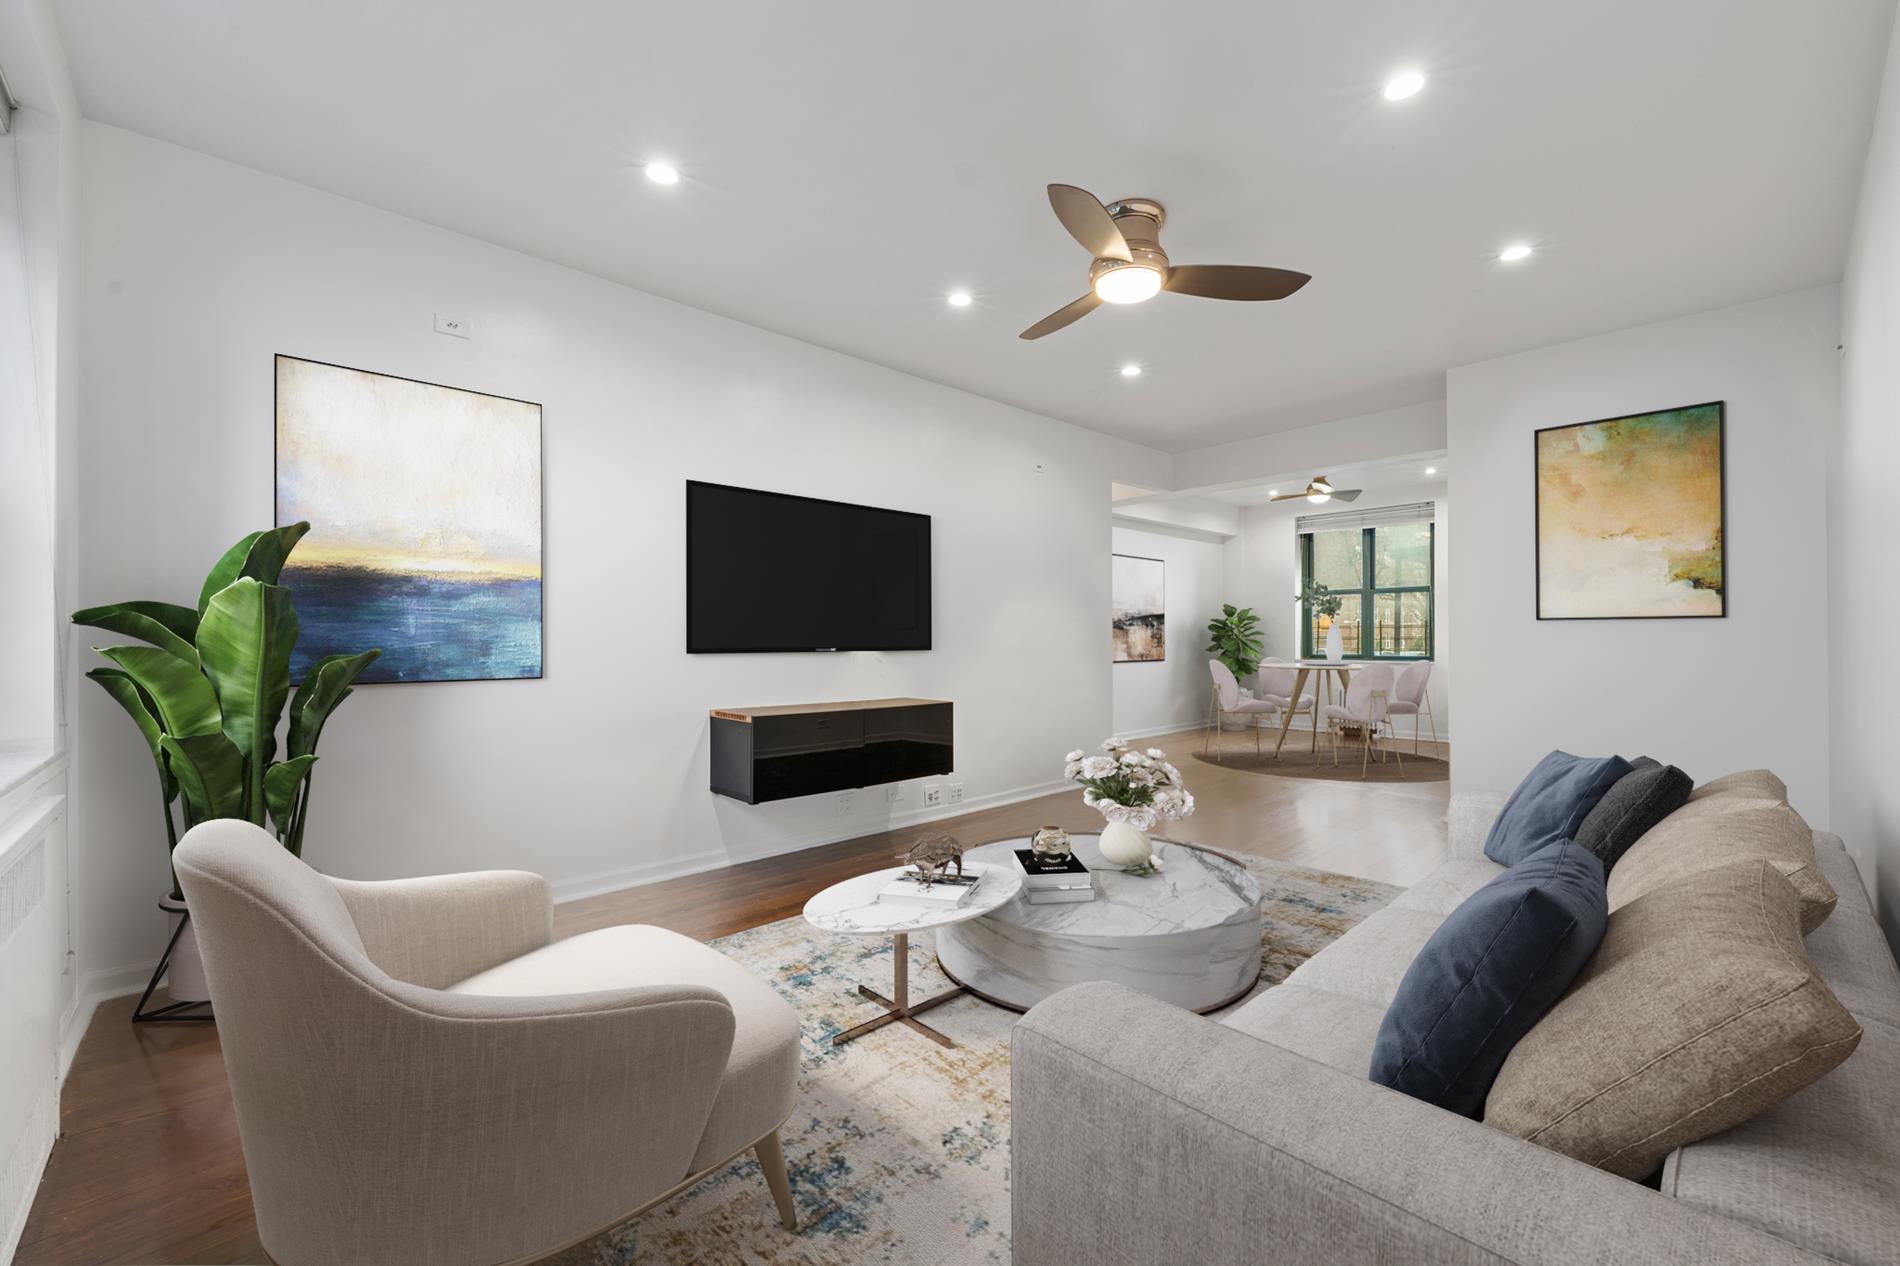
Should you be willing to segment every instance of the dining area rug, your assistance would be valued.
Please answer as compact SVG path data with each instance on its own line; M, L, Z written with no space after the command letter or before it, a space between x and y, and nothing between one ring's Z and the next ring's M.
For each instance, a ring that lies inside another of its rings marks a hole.
M1421 784L1446 781L1449 777L1449 761L1427 754L1414 754L1407 738L1384 746L1384 759L1376 746L1362 771L1362 750L1357 743L1341 739L1336 766L1330 743L1322 736L1317 753L1312 750L1310 735L1298 731L1290 734L1280 756L1273 755L1274 736L1262 735L1261 751L1256 755L1250 740L1227 739L1231 746L1216 746L1204 753L1198 748L1191 753L1195 759L1211 766L1270 776L1317 781Z
M768 982L800 1013L802 1069L798 1104L781 1134L801 1226L796 1234L783 1230L757 1163L750 1155L645 1216L548 1259L542 1266L632 1266L636 1263L755 1263L761 1266L831 1266L846 1261L898 1266L1007 1266L1009 1259L1009 1034L1018 1014L965 995L933 1010L931 1023L959 1044L948 1050L897 1024L838 1048L830 1038L876 1013L855 991L859 984L887 992L894 974L889 941L827 935L795 917L710 942ZM1400 888L1242 854L1263 888L1262 976L1254 994L1280 983L1299 964L1396 896ZM928 937L913 943L910 965L913 996L926 997L947 987Z

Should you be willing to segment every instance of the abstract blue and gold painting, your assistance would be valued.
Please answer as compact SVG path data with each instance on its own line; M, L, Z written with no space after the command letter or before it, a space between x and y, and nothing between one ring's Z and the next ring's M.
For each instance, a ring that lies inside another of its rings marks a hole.
M539 678L542 674L542 408L537 404L281 355L276 358L276 518L280 525L307 519L313 527L283 570L281 583L292 588L301 630L292 665L295 678L328 653L380 646L383 653L359 682L413 682Z

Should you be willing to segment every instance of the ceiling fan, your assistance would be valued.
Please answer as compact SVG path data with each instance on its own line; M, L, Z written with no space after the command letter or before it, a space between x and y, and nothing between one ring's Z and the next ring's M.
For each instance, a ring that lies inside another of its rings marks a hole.
M1162 290L1223 300L1258 301L1283 299L1300 289L1311 278L1308 274L1282 269L1241 265L1171 265L1157 238L1166 218L1165 208L1157 200L1127 197L1106 205L1084 189L1064 184L1048 185L1050 203L1062 225L1094 258L1089 270L1090 292L1021 332L1020 339L1035 340L1071 324L1103 303L1130 304L1147 300Z
M1330 500L1354 501L1361 495L1362 489L1339 489L1334 487L1326 475L1315 476L1301 491L1274 495L1268 499L1272 502L1286 501L1303 498L1315 504L1322 504Z

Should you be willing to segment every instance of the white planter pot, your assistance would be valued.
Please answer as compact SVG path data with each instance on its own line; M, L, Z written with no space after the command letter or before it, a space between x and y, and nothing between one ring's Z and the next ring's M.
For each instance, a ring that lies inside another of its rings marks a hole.
M1103 858L1112 864L1126 868L1144 865L1152 859L1152 847L1148 834L1122 822L1107 822L1099 838L1098 845Z
M172 948L165 983L172 1001L204 1002L209 1000L209 991L195 935L195 927L188 922ZM160 900L159 906L168 915L168 937L185 918L186 902L167 896Z
M1335 620L1328 629L1325 645L1325 655L1327 660L1334 662L1339 662L1343 660L1343 645L1339 625Z

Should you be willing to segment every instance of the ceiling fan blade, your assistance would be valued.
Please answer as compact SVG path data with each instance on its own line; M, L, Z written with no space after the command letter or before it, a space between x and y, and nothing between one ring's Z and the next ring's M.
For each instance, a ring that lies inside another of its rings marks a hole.
M1309 494L1303 490L1298 492L1274 495L1269 498L1270 502L1277 502L1293 500L1300 500L1306 498Z
M1019 334L1020 339L1031 340L1040 338L1063 328L1091 312L1103 302L1092 291L1044 318Z
M1181 265L1171 267L1165 286L1168 291L1216 299L1246 301L1278 300L1295 293L1311 279L1309 275L1293 271L1264 267L1232 265Z
M1071 236L1095 257L1133 261L1128 246L1114 220L1100 201L1086 190L1067 184L1050 184L1047 188L1050 203L1058 218Z
M1348 490L1335 489L1331 494L1333 499L1348 502L1355 501L1361 494L1363 490L1356 489Z

